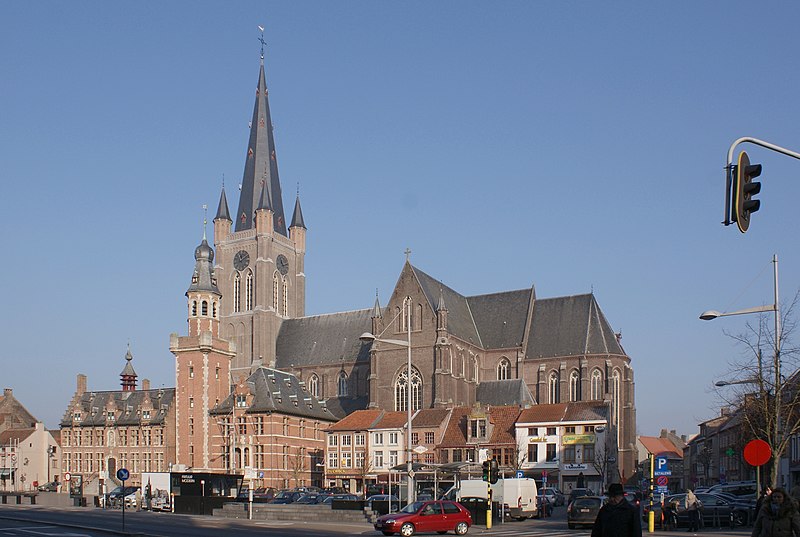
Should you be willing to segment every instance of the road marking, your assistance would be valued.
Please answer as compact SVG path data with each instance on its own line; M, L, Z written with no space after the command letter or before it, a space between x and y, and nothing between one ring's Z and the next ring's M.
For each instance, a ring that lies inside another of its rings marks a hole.
M16 528L20 531L33 534L54 537L91 537L91 535L82 533L60 533L62 532L55 533L51 533L42 531L38 531L30 529L24 529Z

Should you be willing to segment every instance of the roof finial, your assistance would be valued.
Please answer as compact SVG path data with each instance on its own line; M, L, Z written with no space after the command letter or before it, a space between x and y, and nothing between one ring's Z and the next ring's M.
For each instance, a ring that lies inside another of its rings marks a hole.
M411 249L410 248L406 248L404 252L406 256L406 261L409 262L410 262Z
M225 180L225 175L223 172L222 177L222 187L224 190Z
M296 184L296 194L299 199L299 180Z
M207 205L203 203L202 207L204 212L203 223L203 240L206 241L207 239L206 233L207 221Z
M260 25L258 25L258 29L260 30L261 34L261 35L258 40L260 41L261 45L261 59L263 62L264 56L264 47L266 43L264 39L264 27Z

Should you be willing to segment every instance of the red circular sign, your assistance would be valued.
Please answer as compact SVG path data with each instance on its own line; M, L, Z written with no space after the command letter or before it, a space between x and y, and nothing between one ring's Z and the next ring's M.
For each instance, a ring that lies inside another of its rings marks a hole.
M751 466L760 466L768 462L772 454L770 446L765 440L756 439L746 443L744 450L744 458Z
M656 482L657 486L667 486L668 484L668 477L666 476L657 476L656 478Z

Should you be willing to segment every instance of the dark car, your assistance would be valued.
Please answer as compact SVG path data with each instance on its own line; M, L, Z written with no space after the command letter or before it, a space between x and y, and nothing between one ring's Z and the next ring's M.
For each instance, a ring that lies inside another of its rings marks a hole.
M375 529L386 535L391 535L398 533L404 537L409 537L418 532L436 532L442 534L452 530L458 535L465 535L472 524L471 514L461 505L452 501L437 501L414 502L403 508L400 512L381 516L377 520L374 525Z
M603 502L601 497L595 496L582 496L577 498L567 507L567 523L569 529L574 529L579 526L593 526Z
M571 504L576 498L586 496L595 496L595 493L591 489L585 488L575 488L570 491L569 498L567 502L567 505Z
M57 492L59 484L58 482L54 481L41 485L40 484L37 488L38 491L43 492Z
M329 495L315 493L311 492L305 494L292 503L302 505L315 505L321 503Z
M285 491L285 490L277 493L274 497L269 503L274 504L288 504L293 503L306 494L305 492L299 491Z
M322 503L330 505L335 500L352 501L356 501L360 498L354 494L331 494L323 499Z
M399 511L401 503L397 496L384 494L369 496L365 502L365 506L373 511L383 514Z
M565 498L562 492L556 488L552 487L549 487L541 490L542 493L547 496L550 501L551 505L555 507L557 506L561 506L565 504Z
M705 493L697 493L696 495L700 503L701 525L708 527L729 526L732 515L736 524L741 525L746 524L750 516L748 512L751 508L747 502L738 503L729 501L722 497L715 494ZM677 503L677 526L688 526L688 513L685 507L685 493L670 496L665 499L665 503ZM660 503L654 501L653 509L655 519L659 524L662 516ZM643 519L648 521L648 514L650 509L649 502L645 501L643 511Z

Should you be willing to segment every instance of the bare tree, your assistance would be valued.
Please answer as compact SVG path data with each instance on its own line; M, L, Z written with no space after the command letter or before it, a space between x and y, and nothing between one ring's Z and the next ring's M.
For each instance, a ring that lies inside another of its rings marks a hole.
M300 447L295 447L293 455L289 459L289 474L294 481L295 486L300 486L300 480L306 473L308 469L307 459L309 456L304 448Z
M791 337L797 327L795 311L800 295L798 291L789 306L781 309L781 334L775 333L771 314L760 315L757 323L746 323L744 332L737 334L725 332L739 346L744 348L743 358L730 364L734 379L721 384L727 386L736 385L733 389L718 392L722 401L738 409L741 414L745 436L764 440L770 445L772 453L770 475L770 483L775 487L778 483L779 461L787 450L791 437L800 433L800 375L798 371L798 349L790 345ZM768 355L763 356L762 349L771 349ZM785 376L784 372L789 372L789 377Z

